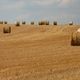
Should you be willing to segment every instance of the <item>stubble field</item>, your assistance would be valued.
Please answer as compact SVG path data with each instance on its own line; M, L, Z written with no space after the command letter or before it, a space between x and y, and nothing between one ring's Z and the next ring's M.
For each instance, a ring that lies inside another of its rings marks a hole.
M11 25L5 24L7 25L0 25L0 80L80 80L80 47L78 46L71 46L70 42L71 40L71 36L72 32L74 32L80 27L77 25L72 26L66 25L61 25L55 26L51 25L47 26L29 25L23 25L19 27L14 26L16 25ZM3 27L6 26L12 26L12 32L9 34L4 34L3 31Z

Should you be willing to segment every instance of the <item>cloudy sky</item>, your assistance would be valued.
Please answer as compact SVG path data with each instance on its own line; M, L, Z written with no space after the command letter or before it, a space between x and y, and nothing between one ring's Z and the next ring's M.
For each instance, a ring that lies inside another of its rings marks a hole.
M0 20L6 20L10 22L11 20L11 22L18 21L24 21L28 22L33 21L48 20L51 22L55 21L59 21L57 22L61 23L73 21L76 23L80 23L80 0L0 0Z

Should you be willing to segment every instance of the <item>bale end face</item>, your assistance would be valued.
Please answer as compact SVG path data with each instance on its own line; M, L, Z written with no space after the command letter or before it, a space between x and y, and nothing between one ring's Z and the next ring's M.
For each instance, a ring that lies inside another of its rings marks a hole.
M11 27L4 27L3 29L3 33L11 33Z
M73 39L71 39L71 46L76 46L76 41Z

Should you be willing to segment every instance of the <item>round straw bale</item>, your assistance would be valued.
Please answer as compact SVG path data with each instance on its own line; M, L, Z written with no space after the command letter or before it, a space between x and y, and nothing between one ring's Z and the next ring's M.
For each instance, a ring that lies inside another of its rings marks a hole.
M33 22L32 20L31 25L34 25L34 21Z
M72 20L70 23L69 21L69 25L73 25L73 24Z
M53 25L57 25L57 21L55 21L54 20Z
M80 46L80 32L76 32L72 34L71 39L71 45L76 46Z
M20 22L16 22L16 26L20 26Z
M49 21L41 21L37 24L42 25L49 25Z
M23 25L27 23L25 22L24 20L22 23Z
M11 27L4 27L3 29L3 33L11 33Z

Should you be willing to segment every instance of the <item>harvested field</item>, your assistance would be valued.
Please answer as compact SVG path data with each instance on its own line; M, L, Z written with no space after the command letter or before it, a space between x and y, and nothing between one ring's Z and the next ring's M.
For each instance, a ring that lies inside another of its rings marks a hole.
M19 27L14 26L16 25L12 25L6 24L7 25L0 24L0 80L80 80L80 46L71 46L71 34L76 31L79 27L78 25L60 25L56 26L50 25L22 25ZM4 34L3 31L3 27L5 27L6 26L12 26L12 30L10 34Z

